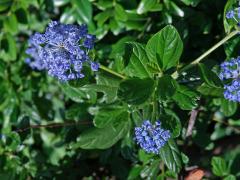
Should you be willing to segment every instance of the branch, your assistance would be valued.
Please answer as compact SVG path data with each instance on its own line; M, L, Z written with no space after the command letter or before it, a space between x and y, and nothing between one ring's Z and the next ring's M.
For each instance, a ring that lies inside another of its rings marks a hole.
M88 121L82 121L80 122L72 122L58 123L54 123L42 125L41 124L39 125L31 125L28 127L20 129L15 130L15 132L19 132L20 133L26 131L30 129L48 128L55 128L60 127L73 126L81 124L81 125L90 124L90 122Z

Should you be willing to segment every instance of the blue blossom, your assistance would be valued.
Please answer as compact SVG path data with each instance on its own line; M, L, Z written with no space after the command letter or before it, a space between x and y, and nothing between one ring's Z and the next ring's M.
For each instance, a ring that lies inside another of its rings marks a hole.
M91 67L92 71L98 71L100 64L96 62L91 62Z
M149 120L145 120L142 125L141 127L135 127L135 135L137 143L138 144L139 144L141 148L145 150L146 152L151 153L158 154L161 147L163 147L170 137L170 132L161 128L161 124L160 121L155 122L155 123L156 124L152 125Z
M39 70L46 70L48 73L50 75L57 78L62 81L66 81L85 77L82 71L83 65L87 64L90 65L93 71L97 71L99 66L98 63L92 62L88 54L90 50L94 47L95 36L87 33L87 25L81 25L61 24L57 21L53 21L48 24L48 26L43 34L39 33L36 33L30 37L29 42L29 48L25 51L30 57L25 60L26 64L27 62L31 68Z
M234 16L234 10L231 10L226 13L226 18L229 19L233 18Z
M234 58L229 61L224 62L220 65L221 69L219 76L220 79L223 80L224 84L224 98L228 99L228 100L236 102L240 102L240 77L239 79L240 71L240 57L236 57L238 58ZM230 81L231 82L226 82L226 81Z

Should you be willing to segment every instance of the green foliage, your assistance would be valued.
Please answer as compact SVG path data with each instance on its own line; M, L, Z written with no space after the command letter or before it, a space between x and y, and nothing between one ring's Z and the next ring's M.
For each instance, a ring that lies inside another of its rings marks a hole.
M178 64L181 54L182 54L183 46L181 39L176 29L172 26L166 26L165 28L161 30L152 37L147 43L146 48L147 54L150 60L155 62L156 63L157 62L161 69L164 71L172 67L176 67Z
M118 97L123 101L129 104L131 104L136 105L141 104L147 101L151 95L154 89L154 81L151 79L145 79L134 78L126 80L125 80L120 83L118 93Z
M240 178L239 166L240 162L240 155L238 142L240 125L238 103L225 100L223 94L224 89L222 81L218 77L219 65L223 60L238 56L240 44L239 36L235 36L214 52L197 64L198 68L182 69L205 51L237 28L235 20L225 18L227 11L238 7L238 0L225 1L213 0L209 1L203 0L113 0L20 0L0 0L0 128L0 179L22 180L31 179L124 179L132 180L139 179L184 179L188 168L196 166L206 171L206 178L213 179L235 180ZM85 78L67 82L60 82L50 76L45 72L31 69L25 62L27 56L25 52L29 37L35 32L43 32L50 20L58 20L62 23L77 24L87 24L90 33L96 35L97 39L91 58L96 59L101 65L99 71L93 73L89 67L84 67ZM141 125L144 120L149 120L153 122L160 119L162 128L169 130L171 134L171 138L160 150L158 155L145 153L135 141L134 128ZM179 71L178 77L173 73ZM191 134L187 135L190 128Z

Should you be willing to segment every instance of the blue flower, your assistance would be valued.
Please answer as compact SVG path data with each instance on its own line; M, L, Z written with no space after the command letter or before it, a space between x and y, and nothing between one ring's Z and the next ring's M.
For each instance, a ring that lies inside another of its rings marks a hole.
M137 142L143 150L144 149L146 152L151 153L158 154L160 149L161 148L163 147L170 137L170 132L161 128L161 124L160 121L155 122L155 123L156 124L152 125L149 120L145 120L142 125L141 127L135 127L135 137Z
M231 10L226 13L226 18L229 19L233 18L234 16L234 10Z
M29 64L31 68L39 70L47 70L48 74L62 81L66 81L85 77L83 76L85 75L81 72L84 64L90 64L92 71L98 71L99 63L92 62L88 54L90 50L94 47L95 36L91 35L87 33L87 26L85 25L77 26L79 25L61 24L56 21L51 21L43 34L39 33L36 33L30 37L29 42L29 48L25 51L30 57L24 61Z
M220 65L221 69L219 76L220 79L223 80L224 84L224 98L228 99L228 100L236 102L240 102L240 77L239 79L240 71L240 57L237 57L225 62L224 62ZM225 83L226 80L229 81L231 82Z

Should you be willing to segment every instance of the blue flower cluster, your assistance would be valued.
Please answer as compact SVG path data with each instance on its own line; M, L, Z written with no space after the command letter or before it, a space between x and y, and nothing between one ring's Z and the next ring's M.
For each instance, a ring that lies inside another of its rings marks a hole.
M229 83L225 83L224 86L224 97L229 100L232 101L236 102L240 102L240 77L239 79L240 73L240 57L236 57L238 58L234 58L229 61L224 62L220 65L221 69L219 76L220 79L224 81L232 81Z
M237 21L238 22L235 17L235 10L232 9L230 10L226 13L226 18L229 19L233 19ZM239 7L237 8L236 9L237 17L240 18L240 7Z
M137 143L138 144L139 144L142 149L149 153L153 153L158 154L161 147L163 147L170 137L170 132L161 128L161 124L160 121L156 121L154 125L151 124L149 120L145 120L147 121L144 121L141 127L136 127L135 130L135 135Z
M50 75L57 78L62 81L66 81L85 77L83 73L82 74L83 65L87 63L90 64L92 71L97 71L99 67L99 64L95 62L92 62L89 56L89 52L94 46L95 36L88 34L86 25L77 26L79 25L61 24L56 21L51 21L43 34L39 33L36 33L30 37L29 42L29 47L25 52L31 57L26 59L26 63L28 63L31 68L39 70L46 70L48 73Z

